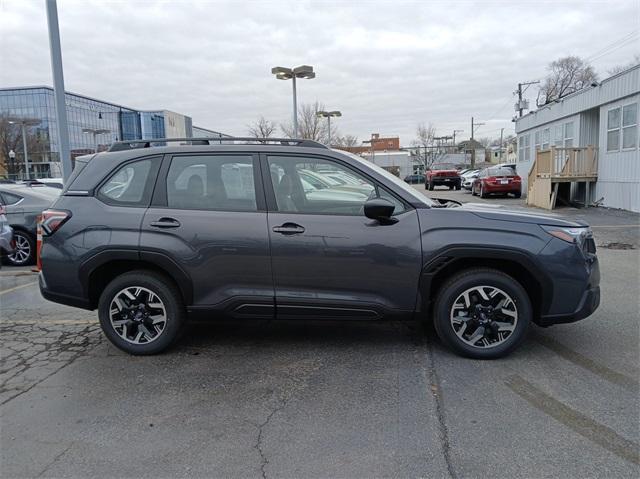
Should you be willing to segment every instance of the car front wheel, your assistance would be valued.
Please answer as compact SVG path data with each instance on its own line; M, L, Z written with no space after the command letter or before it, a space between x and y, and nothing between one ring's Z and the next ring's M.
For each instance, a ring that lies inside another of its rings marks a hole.
M10 265L17 266L23 266L33 264L35 260L36 251L35 242L32 236L24 231L14 230L15 249L13 253L7 255L7 261Z
M442 288L436 300L434 308L434 323L436 331L441 340L460 355L478 359L491 359L505 356L515 349L524 338L532 317L532 307L526 291L517 281L508 275L499 271L490 269L474 269L465 271L451 278Z
M98 308L99 319L103 332L114 345L125 352L135 355L147 355L160 353L170 347L179 337L184 325L186 316L185 308L179 291L166 277L150 271L134 271L117 276L104 290L100 298Z

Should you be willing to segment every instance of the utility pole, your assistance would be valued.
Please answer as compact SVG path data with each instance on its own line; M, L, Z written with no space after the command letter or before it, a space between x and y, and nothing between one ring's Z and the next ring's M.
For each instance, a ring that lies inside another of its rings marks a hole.
M524 103L523 102L523 94L530 85L540 83L540 81L533 81L535 82L530 82L518 83L518 88L517 92L518 96L518 102L516 110L519 112L519 117L523 116ZM528 87L523 90L522 86L524 86Z
M454 129L453 132L453 136L452 134L453 140L453 145L455 148L456 144L456 133L460 133L464 132L464 130L458 129Z
M473 143L474 137L474 131L475 127L484 125L486 123L475 123L474 125L474 117L471 117L471 139ZM475 163L476 149L472 142L471 147L472 147L471 156L471 168L475 168Z
M502 153L503 149L503 136L504 128L501 128L500 142L499 149L500 147L499 153L500 163L502 163L503 155Z

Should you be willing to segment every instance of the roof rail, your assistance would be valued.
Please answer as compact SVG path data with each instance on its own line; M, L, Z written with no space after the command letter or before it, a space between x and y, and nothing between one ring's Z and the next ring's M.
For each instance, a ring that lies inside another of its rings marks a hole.
M108 150L110 152L119 151L142 148L148 148L167 145L156 145L159 143L168 143L179 142L194 145L208 145L228 143L239 144L266 144L286 146L297 146L329 149L326 145L313 140L303 139L279 138L230 137L212 137L192 138L164 138L142 139L119 141L113 142Z

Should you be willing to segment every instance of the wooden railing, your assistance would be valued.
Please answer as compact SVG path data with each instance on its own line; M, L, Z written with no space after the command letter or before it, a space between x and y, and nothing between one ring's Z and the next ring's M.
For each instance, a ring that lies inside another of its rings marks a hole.
M595 181L597 177L597 149L592 146L564 148L553 146L546 150L537 150L535 161L528 175L528 188L527 203L551 210L555 203L555 196L558 187L557 183L571 181Z
M534 167L537 177L565 177L569 179L572 177L597 177L597 150L593 146L564 148L552 146L547 150L538 150L536 153L536 159Z

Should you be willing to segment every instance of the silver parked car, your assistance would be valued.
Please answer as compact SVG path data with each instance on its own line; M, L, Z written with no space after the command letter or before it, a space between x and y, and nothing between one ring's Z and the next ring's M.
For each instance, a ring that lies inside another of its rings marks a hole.
M5 206L8 224L13 228L13 235L15 243L15 250L6 256L7 262L12 265L21 266L34 263L36 258L36 239L37 217L55 201L62 190L40 185L14 184L0 184L0 195L1 201Z
M14 250L15 243L13 239L13 230L9 224L6 217L6 209L0 198L0 254L4 256L5 255L12 254Z

